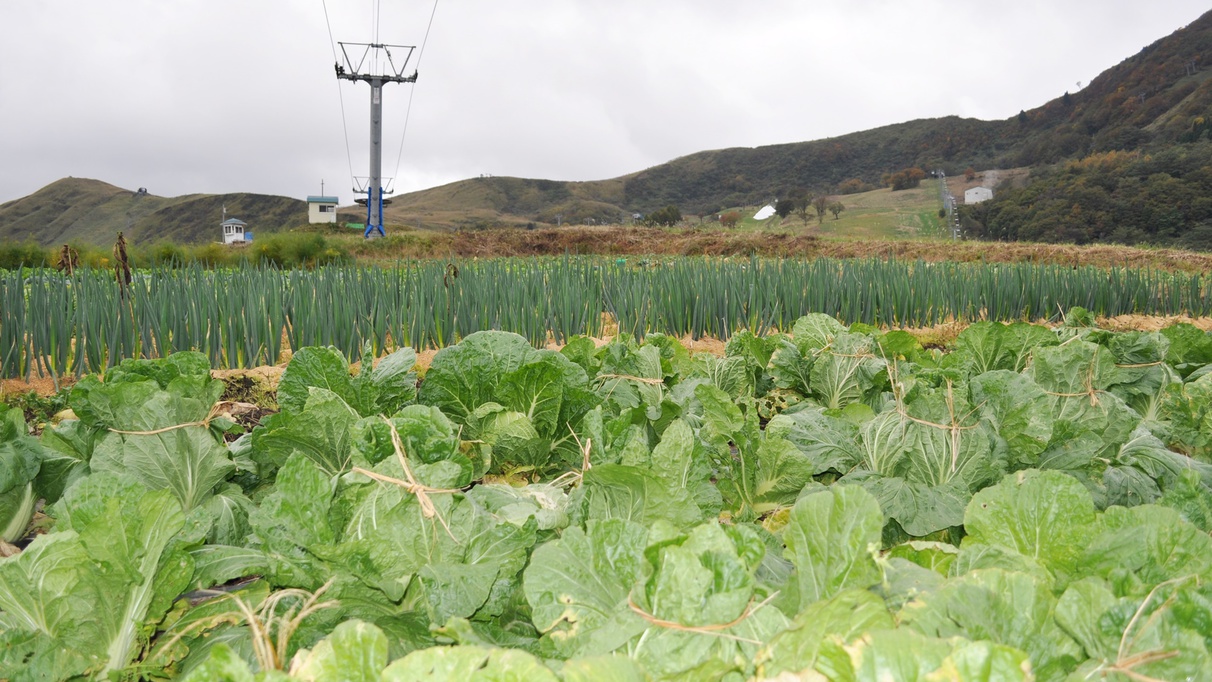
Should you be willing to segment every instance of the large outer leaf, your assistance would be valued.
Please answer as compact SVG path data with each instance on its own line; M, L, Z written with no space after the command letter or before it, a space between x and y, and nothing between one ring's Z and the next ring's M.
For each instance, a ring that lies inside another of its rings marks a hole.
M414 652L394 662L382 672L381 682L443 682L457 680L472 682L558 682L556 675L534 656L521 651L505 649L490 649L473 646L458 646L454 647L434 647Z
M573 364L560 354L550 354L539 361L526 364L501 378L501 383L494 397L508 409L521 413L529 419L538 433L549 438L558 430L565 380L565 365Z
M442 349L435 356L422 384L418 398L423 403L436 406L457 422L466 423L476 407L492 399L497 386L504 376L539 357L539 353L521 336L509 332L485 331L471 334L456 345Z
M29 673L42 668L45 672L58 668L52 679L81 673L101 658L89 625L93 603L81 597L88 594L93 566L77 533L65 531L37 537L23 552L13 557L0 559L0 631L13 635L25 632L42 645L31 648L29 661L7 661L0 656L0 677L16 677L18 672Z
M888 411L878 415L864 423L860 430L859 457L859 465L862 469L884 476L894 476L903 475L907 456L907 437L906 420L894 411Z
M356 393L348 362L344 355L334 347L317 347L302 348L293 355L279 382L277 393L277 399L282 411L289 413L301 412L309 399L310 389L316 388L327 390L340 397L353 408L357 409L360 403Z
M309 682L379 682L380 676L388 661L388 640L382 631L374 625L352 619L338 625L331 634L315 646L292 671L292 678Z
M77 532L91 559L101 569L97 580L89 582L95 611L91 620L96 624L99 642L105 646L104 671L123 669L139 651L146 621L157 622L176 596L188 585L193 573L193 562L168 552L169 544L186 523L181 507L168 491L159 490L147 491L138 484L112 475L95 474L68 491L55 509L60 527Z
M811 604L797 615L790 627L775 637L759 655L759 669L763 677L772 677L784 672L797 672L810 669L814 666L824 641L833 638L842 643L849 643L861 634L872 630L893 628L893 618L883 601L871 591L854 589L841 592L831 598Z
M18 409L0 405L0 540L11 543L23 536L32 517L36 500L33 482L45 457L44 449L37 440L28 436L22 412Z
M200 665L196 667L183 678L182 682L254 682L255 678L247 662L226 643L217 643L210 651L209 657ZM267 679L260 682L268 682Z
M860 487L837 485L828 490L801 498L791 511L788 524L784 531L785 556L796 565L801 608L850 588L867 588L879 582L881 575L872 553L879 548L884 518L875 499Z
M1052 617L1056 602L1049 584L1035 580L1030 575L991 569L973 572L950 580L935 592L907 605L900 613L901 622L927 635L942 638L960 636L974 640L987 640L1019 649L1029 654L1039 680L1061 679L1084 658L1080 649L1058 626Z
M273 491L263 499L259 507L251 512L249 521L257 541L254 546L266 550L271 560L270 576L276 583L310 589L317 589L325 580L322 576L308 573L312 562L301 548L332 543L337 538L329 522L329 512L332 501L332 480L311 460L298 452L290 457L280 470Z
M935 682L943 681L986 682L1028 682L1033 679L1026 654L1015 649L986 642L972 642L959 638L943 640L922 636L908 629L872 631L846 647L832 640L825 644L816 669L824 674L824 678L833 682Z
M721 480L716 483L728 502L729 487L738 480L743 481L747 487L743 494L732 495L732 508L739 511L737 516L744 518L747 506L759 517L793 505L802 489L812 481L812 464L792 443L780 438L764 438L754 452L742 452L741 456L744 466L739 470L737 479Z
M36 479L36 487L41 497L49 504L56 502L71 484L90 473L89 464L97 441L102 433L79 420L67 420L43 431L41 442L44 447L42 466Z
M1102 514L1098 528L1089 540L1081 561L1082 574L1109 577L1123 571L1133 571L1146 586L1152 586L1168 580L1195 576L1203 580L1212 580L1212 537L1182 519L1175 510L1152 505L1144 505L1133 508L1112 507Z
M819 313L810 313L797 319L793 326L793 337L797 346L805 353L823 348L832 342L837 335L845 333L846 329L838 320L830 316Z
M769 421L766 428L767 437L781 437L793 443L808 459L811 464L813 476L827 471L846 472L859 462L858 441L858 427L850 422L826 415L819 409L807 409L790 414L779 414Z
M642 575L647 531L641 526L621 519L591 520L584 531L576 527L569 528L560 539L550 541L536 548L524 573L523 588L531 608L534 625L566 656L609 653L644 630L644 623L630 613L627 605L630 592Z
M487 611L487 615L498 615L517 584L536 536L534 522L526 522L519 526L495 517L465 498L436 493L431 497L436 511L434 518L426 518L416 498L410 495L385 515L376 526L367 529L364 540L358 545L341 545L334 550L339 556L345 547L357 551L365 550L371 566L363 565L364 578L380 585L393 597L391 585L408 585L412 576L418 577L415 587L423 597L432 621L443 622L450 617L468 618Z
M414 369L417 363L417 354L412 348L404 347L382 358L373 368L370 377L377 389L377 400L376 411L391 416L415 399L417 391L417 375Z
M687 489L673 487L665 480L646 468L622 465L601 465L592 468L584 473L580 491L582 496L573 516L575 522L585 519L623 519L647 525L662 519L678 528L687 528L702 522L704 515Z
M770 362L770 373L777 387L793 390L803 396L810 395L811 371L816 357L810 353L805 355L796 344L789 340L783 339L776 348Z
M966 509L965 526L969 535L964 541L965 546L974 543L1000 546L1039 562L1051 570L1069 573L1075 570L1095 519L1094 506L1089 494L1076 479L1058 472L1026 471L1008 475L998 484L977 493Z
M699 509L708 514L717 513L722 503L719 491L711 482L712 471L706 456L697 450L693 431L685 421L680 419L674 421L665 429L660 441L651 453L650 460L651 471L673 490L683 489L689 492Z
M129 435L110 433L103 436L98 443L91 462L91 469L96 472L109 471L128 475L154 490L169 489L187 512L207 502L216 487L234 470L227 448L218 442L209 430L198 427L187 427L152 435Z
M971 324L957 337L954 350L947 360L948 366L962 366L973 376L996 370L1020 371L1026 366L1033 352L1038 348L1059 343L1056 334L1045 327L1020 322L1007 325L999 322L984 321Z
M1043 389L1026 376L1005 370L996 370L975 377L970 381L971 402L979 407L981 417L1006 447L1011 466L1016 469L1035 465L1038 455L1048 446L1053 430L1052 402Z
M905 532L912 536L921 537L963 524L965 508L969 498L967 487L957 480L939 486L935 486L898 477L871 475L857 473L843 478L842 483L860 485L875 497L885 515L897 521Z
M271 467L281 466L293 452L298 452L309 458L330 475L337 475L351 468L353 449L350 430L359 418L358 413L337 394L325 388L310 387L306 389L305 404L296 410L282 412L268 420L263 427L255 430L251 437L254 459Z
M872 389L876 375L885 369L885 362L872 356L872 342L870 338L859 334L840 333L836 336L831 345L814 363L811 370L811 386L814 396L828 409L841 409L852 403L861 401Z
M1072 584L1060 599L1056 609L1056 620L1081 643L1090 658L1070 679L1092 679L1097 676L1117 682L1152 680L1204 680L1212 676L1212 658L1207 649L1208 622L1212 614L1206 607L1193 611L1186 608L1194 590L1188 587L1194 580L1177 581L1147 596L1116 598L1107 583L1097 579L1087 579Z
M38 473L42 458L42 447L38 441L28 436L27 429L21 410L0 404L0 493L19 488L24 488Z
M564 682L647 682L648 678L638 663L622 655L605 655L569 660L560 668L560 675Z
M1117 605L1117 599L1105 582L1097 578L1086 578L1070 585L1058 601L1055 610L1055 620L1084 650L1087 657L1095 659L1112 660L1116 658L1121 633L1109 632L1100 621L1103 614Z

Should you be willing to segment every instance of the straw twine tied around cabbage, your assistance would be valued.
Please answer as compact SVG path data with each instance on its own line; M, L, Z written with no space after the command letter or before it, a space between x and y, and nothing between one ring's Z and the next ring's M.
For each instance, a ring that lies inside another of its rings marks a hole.
M398 486L417 498L423 516L430 519L437 518L451 538L457 540L452 533L445 519L438 513L430 495L440 493L451 494L465 492L459 488L437 488L424 485L418 481L409 464L401 438L393 423L386 416L380 416L389 428L394 452L406 478L402 480L356 466L353 471L378 481Z

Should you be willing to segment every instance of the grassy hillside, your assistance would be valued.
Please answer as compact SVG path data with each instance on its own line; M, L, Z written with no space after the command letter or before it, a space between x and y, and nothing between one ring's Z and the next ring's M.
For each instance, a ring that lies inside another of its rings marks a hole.
M28 196L0 205L0 241L33 241L44 246L69 242L99 245L112 243L118 231L123 231L129 239L142 242L165 241L196 243L219 240L223 206L227 206L227 216L243 219L254 233L271 233L306 223L306 202L285 197L243 193L216 195L190 195L168 198L134 192L93 179L65 178L49 185Z
M893 192L888 188L837 197L845 209L836 216L828 212L821 220L813 210L806 217L793 213L784 218L776 216L759 221L752 218L758 207L745 207L736 229L740 231L779 231L829 237L867 239L893 239L911 237L944 237L943 222L937 214L941 206L937 180L926 180L917 188Z
M593 182L564 182L506 177L482 177L464 180L438 187L395 197L385 211L385 224L390 225L417 227L479 228L534 223L558 224L617 223L630 213L623 208L625 178ZM364 213L359 213L354 221L364 220Z

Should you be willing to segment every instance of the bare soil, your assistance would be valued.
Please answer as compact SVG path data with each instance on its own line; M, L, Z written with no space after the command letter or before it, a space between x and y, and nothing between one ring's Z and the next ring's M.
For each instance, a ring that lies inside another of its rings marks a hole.
M1202 330L1212 332L1212 317L1122 315L1097 320L1098 327L1115 331L1157 331L1178 323L1192 324ZM284 361L277 365L243 369L212 370L212 377L222 380L230 386L247 378L246 383L268 393L275 392L289 357L287 353ZM915 336L926 347L942 348L951 344L969 323L955 321L928 327L903 329ZM19 379L7 379L0 381L0 396L32 391L44 397L55 393L51 377L39 377L35 374L29 382ZM678 339L691 354L703 352L724 356L726 342L713 338L693 339L688 336ZM417 350L417 368L422 371L429 369L438 349ZM601 346L610 342L615 336L609 333L601 337L593 337L595 344ZM559 350L563 345L552 341L547 344L548 349ZM352 363L353 372L359 371L360 363ZM608 325L607 332L615 331ZM63 383L70 386L69 378Z

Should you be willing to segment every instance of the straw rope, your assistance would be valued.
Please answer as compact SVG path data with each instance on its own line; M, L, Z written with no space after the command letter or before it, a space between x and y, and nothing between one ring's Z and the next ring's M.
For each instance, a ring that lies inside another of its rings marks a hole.
M632 381L652 385L662 385L665 381L662 379L641 377L628 375L616 374L600 374L595 377L598 379L616 379Z
M761 602L754 605L752 600L743 613L732 621L722 624L714 624L699 626L688 626L677 622L660 619L645 611L628 596L628 607L643 620L655 626L667 629L719 637L757 645L763 644L763 642L723 632L742 623L759 610L771 602L780 592L774 592Z
M420 506L423 516L431 519L436 517L451 538L455 539L445 519L438 513L430 495L440 493L450 494L464 492L461 488L437 488L424 485L417 480L408 462L402 441L397 430L392 422L386 416L380 416L389 428L393 447L397 460L400 464L407 479L403 480L381 474L356 466L353 471L378 481L398 486L416 497Z
M183 423L152 430L141 431L135 430L124 430L112 428L107 429L111 432L124 435L156 435L179 429L191 427L198 427L209 428L211 422L215 419L226 414L223 408L227 406L250 405L236 401L220 401L212 406L203 420L199 421Z

